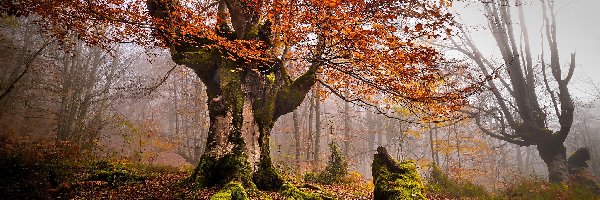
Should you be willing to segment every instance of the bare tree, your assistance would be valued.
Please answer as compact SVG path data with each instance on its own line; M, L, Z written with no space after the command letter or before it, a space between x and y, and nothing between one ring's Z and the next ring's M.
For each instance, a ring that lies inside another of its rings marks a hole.
M71 51L56 53L55 57L57 69L55 80L50 82L49 94L56 95L57 110L55 113L57 121L57 140L67 140L78 142L83 145L91 145L94 139L98 137L107 120L107 116L110 111L111 106L121 97L114 89L119 80L120 76L130 63L133 62L133 58L127 59L123 59L123 55L120 54L120 47L116 47L114 52L110 53L100 48L87 45L81 42L77 42Z
M31 23L32 19L26 18L14 18L1 16L0 29L0 47L3 51L0 55L0 59L3 60L3 66L0 70L0 103L6 105L6 100L10 94L14 92L17 86L31 70L32 67L35 63L55 40L46 38L40 31L38 26ZM6 111L0 110L0 117Z
M495 40L502 57L502 68L506 71L498 73L499 78L495 81L489 80L487 84L493 96L494 105L482 105L470 112L475 118L477 124L483 132L492 137L522 146L536 146L549 171L549 181L554 182L563 182L568 175L566 153L564 142L571 129L574 107L568 87L575 67L575 53L571 54L570 63L565 76L562 70L559 57L554 9L554 1L540 1L543 12L544 27L542 35L545 39L549 50L550 63L545 63L546 55L543 50L540 54L540 62L535 62L532 57L531 44L521 0L491 0L482 2L484 13L487 18L487 25ZM464 28L459 41L453 41L454 47L473 60L480 71L486 75L492 75L492 71L501 68L484 56L478 49L473 40ZM549 99L552 111L540 105ZM518 22L513 21L513 8L517 8ZM560 126L557 130L551 130L553 124ZM548 68L552 77L546 76Z

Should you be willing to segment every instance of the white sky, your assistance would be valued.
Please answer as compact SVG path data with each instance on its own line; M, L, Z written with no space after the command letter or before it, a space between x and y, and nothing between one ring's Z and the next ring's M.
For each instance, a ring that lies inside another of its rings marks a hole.
M600 82L600 0L555 0L555 10L557 22L557 38L560 55L560 62L564 65L569 64L569 54L573 52L577 52L575 74L570 87L571 93L578 98L590 98L590 79L599 84ZM467 0L460 2L455 2L451 9L460 14L460 19L467 25L480 27L478 31L472 30L473 36L482 52L487 55L492 55L496 58L500 58L495 46L495 42L488 30L482 30L481 27L485 27L485 19L482 13L481 7L481 3L473 3L479 0ZM525 4L524 10L531 40L532 49L532 53L535 58L541 53L540 48L541 44L540 29L542 25L542 12L539 0L524 0ZM516 12L512 17L517 17ZM547 48L545 53L548 54Z

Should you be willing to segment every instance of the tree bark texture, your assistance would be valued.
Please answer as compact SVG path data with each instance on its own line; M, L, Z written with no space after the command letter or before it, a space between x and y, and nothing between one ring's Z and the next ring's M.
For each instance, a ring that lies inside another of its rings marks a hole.
M192 38L197 45L193 45L186 36L177 36L166 37L158 30L154 33L163 39L170 47L172 58L176 63L193 69L206 87L210 123L205 150L191 179L198 177L203 186L223 185L231 181L239 181L247 186L265 190L277 190L284 183L270 159L270 133L275 121L281 116L290 112L298 107L316 80L316 72L319 64L312 64L305 73L293 81L288 74L280 59L274 58L266 64L245 60L241 58L234 60L228 55L234 54L223 49L207 48L202 44L211 44L211 41L204 38ZM270 35L269 23L259 21L255 13L251 13L242 1L225 0L219 2L219 16L229 16L231 24L219 24L217 29L222 35L232 39L249 40L260 40L270 45L269 39L261 36ZM170 14L176 5L176 1L150 0L147 7L154 18L164 20L172 20Z

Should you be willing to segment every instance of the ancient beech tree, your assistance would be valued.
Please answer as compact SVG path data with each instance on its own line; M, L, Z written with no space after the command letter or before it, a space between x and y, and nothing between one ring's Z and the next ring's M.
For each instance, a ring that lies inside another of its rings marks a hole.
M441 84L447 73L438 67L442 56L434 49L420 44L418 40L438 38L446 34L451 16L444 13L446 1L390 0L373 1L357 0L288 0L278 1L244 0L79 0L64 1L43 0L24 0L3 2L0 7L6 13L17 16L38 15L44 20L39 22L58 38L74 35L91 44L102 46L116 42L134 42L142 45L163 47L169 50L175 63L192 68L207 87L210 124L206 149L194 174L204 186L219 185L236 179L248 186L256 185L260 189L277 189L284 183L270 160L269 135L274 123L279 117L292 111L300 105L306 95L317 81L327 84L329 89L338 89L350 84L361 85L347 94L384 94L397 104L444 112L455 110L465 103L465 98L478 87L459 87L455 83ZM290 67L304 69L293 79L288 71Z
M541 1L544 23L542 34L544 43L539 61L534 60L529 37L529 31L525 21L525 14L520 0L513 1L505 0L494 0L482 2L487 20L487 25L495 40L502 57L502 69L506 71L500 73L497 81L487 81L494 100L494 105L481 105L472 113L475 117L476 122L484 133L498 139L522 146L536 146L549 171L549 181L554 182L560 182L566 180L568 174L566 152L564 142L571 129L573 119L574 105L568 87L575 68L575 54L571 54L566 73L562 70L558 52L556 26L553 1ZM473 60L483 74L489 75L499 67L491 61L484 57L468 34L462 34L461 42L454 42L455 47ZM550 63L545 63L544 47L549 49ZM518 21L513 21L512 10L516 9ZM550 129L553 122L559 128L554 131ZM491 119L492 123L486 123L484 118ZM539 94L547 94L545 98L540 98ZM545 99L547 104L543 107Z

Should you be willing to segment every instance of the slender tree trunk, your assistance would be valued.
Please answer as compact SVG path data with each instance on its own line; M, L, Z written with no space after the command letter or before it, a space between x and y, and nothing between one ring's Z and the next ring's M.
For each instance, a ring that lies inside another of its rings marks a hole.
M531 174L533 168L532 167L532 154L531 150L532 151L531 147L527 146L529 147L526 147L526 151L525 166L524 164L525 170L525 175L528 176Z
M449 164L450 158L449 150L444 153L445 169L445 173L448 174L450 173L449 167L450 169L450 162ZM445 145L447 147L451 147L450 140L450 134L449 132L446 136Z
M367 110L367 121L369 141L368 151L370 152L375 150L376 146L376 139L375 120L374 113L371 113L373 112Z
M377 137L378 142L377 146L385 146L384 140L383 137L384 139L383 134L384 136L383 132L384 131L379 131Z
M523 167L523 163L521 147L519 146L515 146L516 154L517 154L516 158L517 162L517 170L521 176L524 172Z
M313 165L316 165L315 166L319 163L320 149L321 126L321 123L320 98L319 90L317 89L320 87L315 87L314 97L315 99L315 131L314 150Z
M350 154L349 156L351 142L350 131L350 107L349 102L344 102L344 148L343 153L346 158L349 158Z
M455 143L457 151L456 150L458 163L458 171L457 169L458 177L462 176L461 175L462 166L461 153L461 146L460 140L459 133L456 127L456 124L453 125L453 129L455 136Z
M434 131L434 154L436 162L436 163L440 164L439 151L437 150L435 150L435 141L439 141L438 136L438 135L440 128L436 127L433 127Z
M178 81L177 76L173 77L173 94L174 114L175 120L174 124L175 126L175 130L170 136L171 138L180 136L180 123L179 100L178 96L179 94L178 89L178 85L179 79Z
M313 157L314 153L312 150L315 149L312 147L313 141L313 129L314 117L315 103L314 92L315 94L315 90L313 87L312 92L312 93L309 99L310 103L309 109L308 124L308 138L307 145L306 160L309 161Z
M439 161L436 158L436 152L434 143L433 134L433 130L430 124L429 126L429 140L431 156L432 161L434 165L439 165Z
M301 149L300 144L301 143L300 138L300 133L298 112L299 111L295 110L293 112L293 124L294 132L295 150L295 160L297 164L300 163L300 158L301 154L300 149Z
M398 139L397 156L397 160L402 160L404 159L403 152L403 147L404 143L405 135L403 131L402 123L400 122L398 122Z

